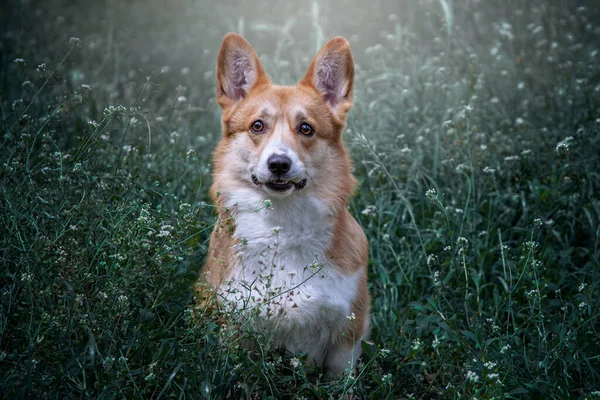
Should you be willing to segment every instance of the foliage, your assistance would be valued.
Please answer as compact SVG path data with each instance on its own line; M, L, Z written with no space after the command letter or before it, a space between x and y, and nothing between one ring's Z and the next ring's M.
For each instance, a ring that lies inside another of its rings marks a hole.
M561 2L448 1L396 2L379 0L355 4L317 2L270 5L271 14L260 13L268 5L261 0L250 10L231 5L184 1L166 10L162 2L14 2L1 17L0 224L0 391L4 396L45 397L342 398L600 398L600 168L600 59L598 8L566 6ZM284 354L274 349L242 350L239 340L255 332L240 332L216 319L211 309L193 299L215 215L206 195L210 184L211 152L220 135L219 110L214 100L214 58L223 34L232 29L248 36L275 82L291 83L301 77L316 49L329 37L343 33L350 41L357 62L355 99L345 135L360 185L350 207L370 239L370 285L373 313L371 341L363 342L363 362L350 374L332 379L302 365L303 355Z

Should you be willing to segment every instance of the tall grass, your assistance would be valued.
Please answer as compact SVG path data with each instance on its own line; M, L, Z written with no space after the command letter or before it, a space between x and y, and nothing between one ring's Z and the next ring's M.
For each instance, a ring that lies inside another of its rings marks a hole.
M562 2L533 1L529 3L424 1L399 4L378 0L369 5L312 1L302 5L278 4L261 14L262 1L250 10L231 5L185 2L166 9L159 2L74 4L13 2L0 17L1 164L0 213L0 391L5 397L286 398L600 398L600 272L600 81L598 8L575 7ZM372 295L373 329L359 367L339 378L328 378L302 364L305 356L262 347L253 352L244 351L238 341L258 333L222 324L206 306L194 300L195 286L215 217L209 198L211 152L220 134L219 110L214 100L214 59L222 36L229 30L244 30L275 82L292 83L300 78L319 44L335 34L348 36L357 62L355 103L344 135L360 185L349 207L366 232L370 245L369 288Z

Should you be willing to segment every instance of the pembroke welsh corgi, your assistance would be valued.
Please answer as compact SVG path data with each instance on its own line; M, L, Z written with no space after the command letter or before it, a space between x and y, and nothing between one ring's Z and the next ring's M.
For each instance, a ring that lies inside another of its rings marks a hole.
M348 42L342 37L332 38L316 55L303 79L295 86L279 86L271 83L255 51L242 36L231 33L225 36L218 55L216 69L218 103L222 108L222 137L214 154L214 174L210 195L218 210L218 219L211 237L207 260L201 278L201 286L210 287L228 318L243 319L257 329L270 332L269 344L295 353L306 352L308 362L322 367L327 373L335 375L352 368L361 352L361 340L368 336L370 321L370 299L367 288L368 243L364 233L346 207L356 184L342 138L346 115L351 107L354 75L354 63Z

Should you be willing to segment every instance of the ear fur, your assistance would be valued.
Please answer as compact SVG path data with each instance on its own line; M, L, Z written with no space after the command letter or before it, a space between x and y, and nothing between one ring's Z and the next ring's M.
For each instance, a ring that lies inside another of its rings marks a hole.
M245 97L252 88L260 84L271 83L268 77L265 73L259 58L249 43L240 35L233 33L228 33L224 38L217 59L216 71L217 85L217 101L222 108L228 108Z
M313 59L304 78L300 82L300 84L310 86L317 90L321 94L328 105L336 115L343 119L350 108L352 104L352 99L354 75L354 63L349 44L343 37L335 37L328 42L323 47Z

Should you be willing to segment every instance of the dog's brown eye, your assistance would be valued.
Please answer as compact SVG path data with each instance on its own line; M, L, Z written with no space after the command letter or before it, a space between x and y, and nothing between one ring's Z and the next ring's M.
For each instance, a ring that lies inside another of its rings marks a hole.
M307 123L302 123L299 129L299 131L304 135L309 136L313 134L313 130L312 126Z
M261 120L257 120L253 122L251 126L251 130L256 133L259 133L263 131L264 127L264 123Z

